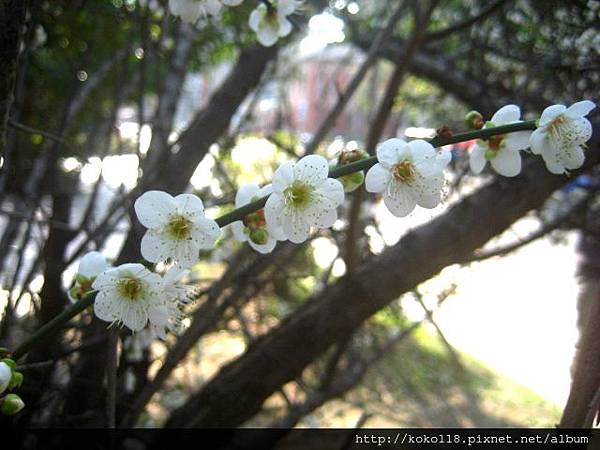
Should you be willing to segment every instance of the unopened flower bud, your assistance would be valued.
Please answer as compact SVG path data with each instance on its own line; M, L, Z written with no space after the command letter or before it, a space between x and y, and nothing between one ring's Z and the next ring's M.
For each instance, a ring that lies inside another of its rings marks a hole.
M363 171L361 171L345 175L339 178L339 180L342 184L344 188L344 191L348 193L352 192L362 185L364 181L365 177Z
M262 245L266 244L268 240L268 232L263 228L258 228L260 229L255 229L251 231L249 236L250 238L255 244Z
M8 387L10 383L12 376L12 370L10 366L4 362L0 362L0 394L5 391Z
M8 388L10 390L12 390L18 387L20 387L23 381L23 374L19 372L15 371L13 371L11 379Z
M16 364L14 360L10 358L3 358L0 362L4 363L10 367L11 369L12 370L16 370Z
M483 128L484 124L483 118L482 114L477 111L473 110L466 114L465 119L465 123L467 127L471 129L476 130Z
M11 416L16 414L23 409L25 405L23 401L17 394L12 393L5 396L1 401L0 408L0 412L5 415Z

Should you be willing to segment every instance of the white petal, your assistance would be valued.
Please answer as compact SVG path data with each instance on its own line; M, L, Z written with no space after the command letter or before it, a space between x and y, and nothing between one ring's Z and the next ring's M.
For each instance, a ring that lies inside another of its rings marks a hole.
M288 19L284 16L279 16L278 20L279 22L278 36L282 38L290 34L292 30L292 25Z
M291 161L286 161L280 165L273 175L272 182L273 191L276 192L281 193L294 182L294 165Z
M257 32L257 38L260 44L266 47L270 47L276 43L279 37L278 33L278 29L276 29L268 25L263 24Z
M267 184L259 190L259 197L263 197L269 195L273 192L273 188L272 184Z
M529 144L531 149L534 154L541 154L544 147L548 144L547 137L547 133L543 129L539 128L534 130L530 137Z
M487 162L485 156L486 149L483 146L475 145L470 154L469 162L471 171L477 174L481 173Z
M310 231L310 225L303 214L292 212L287 215L284 215L281 220L281 225L284 232L289 240L294 243L302 243L309 237Z
M408 143L413 162L416 164L423 162L432 160L436 158L437 153L432 145L428 142L419 138Z
M197 263L199 258L199 252L200 248L197 241L203 241L202 238L206 239L203 234L199 233L195 237L193 232L191 241L181 241L175 248L175 253L173 256L177 264L181 268L187 268L191 267Z
M221 234L221 231L218 225L214 220L206 218L201 218L196 223L197 226L192 230L192 239L200 249L208 249L212 248L215 242Z
M249 17L249 26L253 31L258 32L261 23L266 13L266 5L260 3L257 8L252 11Z
M175 202L177 206L177 212L185 216L193 221L197 218L204 216L204 208L202 200L198 197L192 194L180 194L174 198Z
M408 144L404 140L397 138L392 138L378 145L376 152L378 161L384 168L389 169L400 161L399 154L406 154L409 150Z
M167 307L164 304L159 306L155 306L148 308L148 318L150 322L154 325L162 326L164 327L168 326L169 320L169 315Z
M167 284L173 284L179 282L181 279L189 274L189 270L183 270L174 266L172 266L165 274L162 279L163 285Z
M261 190L256 183L249 183L241 186L238 190L236 194L235 201L235 207L238 208L249 203L253 197L262 197Z
M592 110L597 106L593 102L588 100L583 101L577 102L572 105L565 111L565 115L572 118L578 118L586 116Z
M532 132L528 131L521 131L517 132L509 133L505 136L504 144L508 150L519 150L527 148L529 145L529 143Z
M541 154L543 158L547 168L551 173L558 174L563 174L565 171L565 167L559 149L548 140L546 145L541 148Z
M452 152L448 150L442 150L437 154L436 159L436 163L439 169L443 171L451 161L452 159Z
M241 4L243 0L221 0L222 3L227 6L236 6Z
M79 265L78 272L79 274L89 278L95 277L110 267L105 258L100 252L92 251L85 254L82 258Z
M520 120L520 108L517 106L512 104L501 107L492 117L491 120L495 125L501 125L506 124Z
M434 208L439 204L441 197L441 191L445 181L444 176L441 174L432 178L418 177L416 178L411 185L406 188L410 193L412 197L418 205L427 208Z
M137 302L130 302L124 309L124 314L122 318L123 325L127 327L133 331L139 331L143 329L146 325L148 321L147 308L140 303L145 300L140 300Z
M413 211L416 205L415 201L408 189L400 187L384 194L384 203L390 212L397 217L405 217Z
M491 165L496 172L506 177L513 177L519 174L521 170L521 157L518 151L514 151L503 148L497 152L496 156L490 161Z
M262 245L254 243L252 240L248 240L250 246L255 250L262 254L266 254L272 252L276 245L276 240L272 238L267 239L267 243Z
M4 362L0 362L0 394L1 394L6 390L10 383L10 381L12 377L12 371L10 367L5 363Z
M139 221L143 225L147 228L155 228L160 227L167 223L171 214L176 208L175 200L172 196L165 192L159 191L147 191L138 198L134 204L134 208Z
M119 300L108 292L104 291L100 291L96 296L94 303L94 312L96 316L102 320L109 322L120 320L121 316L121 309Z
M287 238L281 226L268 223L267 224L266 228L270 236L274 239L279 241L283 241L287 240Z
M328 176L329 168L327 160L323 157L318 155L309 155L300 159L294 168L294 179L298 180L313 186L319 186Z
M568 148L564 148L562 152L562 157L566 169L573 170L581 167L585 161L585 157L583 149L578 145Z
M328 178L319 186L315 190L315 194L323 197L329 199L332 203L335 208L344 202L344 189L342 183L336 179Z
M588 119L582 118L572 119L569 125L569 131L565 137L566 141L573 145L578 145L582 144L586 142L591 138L592 134L592 128L591 124Z
M150 262L156 263L164 261L170 257L173 257L173 249L176 244L174 240L170 239L167 234L159 230L149 229L144 235L141 240L140 249L142 257Z
M381 163L377 163L369 169L366 175L365 182L365 187L368 192L378 193L385 191L389 182L391 177L391 173L389 169L384 168Z
M244 242L248 240L248 236L244 231L245 227L242 221L236 221L231 224L231 229L235 240L242 242Z
M119 277L119 271L115 268L109 268L97 276L95 280L92 285L93 290L101 290L108 289L114 287Z
M267 200L264 211L265 211L265 217L268 227L277 228L280 226L280 222L284 206L282 199L279 195L273 194Z
M544 109L540 118L539 123L540 127L545 126L551 122L560 114L566 111L566 106L558 104L556 105L552 105Z
M314 219L313 226L317 227L322 229L329 228L334 224L338 216L336 208L331 209L327 208L329 209L324 209L319 212Z

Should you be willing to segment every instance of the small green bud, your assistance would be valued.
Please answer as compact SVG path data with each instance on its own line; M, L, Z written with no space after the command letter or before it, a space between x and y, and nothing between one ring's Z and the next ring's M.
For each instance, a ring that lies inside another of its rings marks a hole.
M88 283L89 283L90 279L78 273L77 275L76 273L75 280L76 282L81 285Z
M3 358L11 352L7 349L8 348L3 347L0 347L0 358Z
M492 150L487 150L485 153L485 159L489 161L493 159L497 156L497 152L496 152Z
M80 290L79 286L75 285L69 289L69 294L72 299L78 300L80 297Z
M339 180L342 184L346 193L352 192L362 185L364 181L365 177L363 171L353 173L340 177Z
M8 388L10 390L12 390L16 388L21 386L22 383L24 378L22 373L15 371L13 371L11 379Z
M23 409L25 405L21 398L16 394L12 393L5 396L2 400L0 406L0 412L5 415L11 416L16 414Z
M252 230L250 234L250 240L256 244L261 245L263 245L267 243L268 239L269 236L267 231L263 228L259 228L259 229Z
M12 370L16 370L16 365L15 361L10 358L5 358L0 361L8 365Z
M480 129L484 126L483 116L480 112L473 110L465 114L465 124L467 128L475 130Z

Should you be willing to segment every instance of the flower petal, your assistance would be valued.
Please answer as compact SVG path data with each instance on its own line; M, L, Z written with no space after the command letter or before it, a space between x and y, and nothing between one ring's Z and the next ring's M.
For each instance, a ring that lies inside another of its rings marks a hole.
M134 204L134 208L139 221L143 225L147 228L155 228L160 227L168 222L169 217L176 208L176 203L174 198L166 192L160 191L147 191L138 198Z
M175 202L177 206L177 212L187 217L193 221L200 217L204 217L204 208L202 200L198 197L192 194L180 194L174 198Z
M521 170L521 157L518 151L509 150L504 148L498 151L496 156L490 161L491 165L497 173L506 177L513 177L519 174Z
M257 197L262 196L260 193L260 189L257 184L253 183L249 183L251 184L246 184L241 186L238 190L235 197L235 207L238 208L249 203L253 197Z
M501 125L506 124L520 120L520 108L513 104L509 104L511 105L506 105L501 108L492 116L491 121L496 125Z
M402 187L398 187L389 190L384 195L384 203L390 212L397 217L405 217L413 211L416 205L416 203L409 190Z
M303 214L294 212L290 212L281 218L281 225L284 232L289 240L294 243L302 243L309 237L310 231L310 225Z
M196 222L196 225L192 231L192 239L200 249L208 249L212 248L215 242L221 236L221 231L217 223L211 219L203 217Z
M531 151L535 154L541 154L544 147L548 144L547 139L547 133L543 129L539 128L534 130L530 137L529 144Z
M294 164L290 161L286 161L279 166L276 170L273 175L272 182L273 192L283 193L286 188L291 185L294 181Z
M275 228L280 228L280 220L283 212L284 204L280 196L275 193L268 198L264 209L267 226Z
M78 270L78 274L82 275L88 278L96 277L110 267L102 253L96 251L92 251L85 254L82 258L80 262Z
M559 104L555 105L552 105L544 109L541 116L539 120L539 126L542 127L547 125L551 122L560 114L566 111L566 106Z
M508 150L520 150L529 147L529 143L532 132L528 131L520 131L507 134L504 141L504 144Z
M235 240L242 242L244 242L248 240L248 236L244 231L245 227L242 221L236 221L230 224L230 226Z
M485 166L487 162L485 156L486 149L479 145L475 145L470 154L469 162L471 171L477 174L481 173Z
M392 138L378 145L376 152L378 161L384 168L389 169L400 161L399 153L406 154L409 150L408 144L404 140L397 138Z
M156 263L167 260L169 257L173 257L173 251L175 244L175 242L167 236L164 232L153 229L149 229L142 238L140 246L141 255L145 259L150 262Z
M248 240L249 244L253 249L262 254L266 254L272 252L276 245L276 240L272 238L269 238L266 244L257 244L251 240Z
M568 148L564 148L562 152L562 159L564 163L566 169L573 170L581 167L585 160L585 155L583 149L578 145Z
M566 109L565 115L571 118L580 118L586 116L592 110L596 107L595 103L588 100L583 100L585 101L576 102Z
M366 175L365 182L365 187L368 192L377 193L385 191L390 180L391 176L390 170L385 168L381 163L377 163L369 169Z
M300 159L296 164L294 168L294 179L301 181L315 187L320 185L323 181L327 179L329 171L329 166L327 161L324 157L317 155L309 155Z
M119 320L121 316L121 308L118 300L111 291L99 291L94 301L94 312L96 316L102 320L109 322L113 322Z
M344 189L342 183L336 179L328 178L319 186L315 190L315 194L322 196L328 199L332 202L333 206L336 207L343 203L344 199Z
M541 154L543 158L547 168L551 173L558 174L563 174L565 171L564 163L560 154L560 150L547 139L547 144L541 148Z

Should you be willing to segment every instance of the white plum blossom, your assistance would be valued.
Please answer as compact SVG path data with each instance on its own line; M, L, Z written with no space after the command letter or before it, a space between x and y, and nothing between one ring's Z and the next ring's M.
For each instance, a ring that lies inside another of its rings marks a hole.
M499 135L493 136L485 140L478 140L470 155L470 168L475 173L481 173L488 160L491 166L497 173L506 177L513 177L519 174L521 170L521 157L519 151L529 146L530 131L520 131ZM504 125L521 122L520 117L520 108L515 105L506 105L498 110L492 117L490 122L485 123L484 128L494 127Z
M189 303L193 291L192 287L181 282L181 280L189 274L189 270L183 270L176 266L172 266L165 274L162 278L161 293L163 300L163 304L157 308L150 311L150 327L153 335L162 339L166 339L166 330L176 333L180 330L183 316L183 307Z
M9 365L4 362L0 362L0 394L2 394L8 387L10 383L12 376L12 371Z
M273 45L281 38L286 36L292 32L292 25L287 17L295 12L302 2L297 0L279 0L275 5L274 1L271 7L261 3L251 13L249 19L249 27L256 32L258 41L264 46L268 47Z
M403 217L411 213L416 205L428 208L433 208L438 205L441 199L441 193L445 180L443 171L449 162L451 157L450 152L437 153L433 146L424 140L414 140L408 143L398 137L386 141L377 147L377 163L367 172L365 183L366 190L375 193L383 193L383 201L392 214L398 217Z
M169 9L172 14L179 17L184 21L192 24L198 21L199 17L205 17L208 15L216 16L220 11L222 6L220 0L169 0Z
M94 303L94 311L97 317L112 324L123 325L135 332L142 330L164 304L164 298L162 294L162 280L161 276L150 271L141 264L133 263L128 263L109 269L97 276L92 286L94 290L98 291Z
M596 106L592 101L585 100L575 103L568 108L563 105L553 105L546 108L540 118L538 128L531 134L530 145L533 154L541 154L548 169L552 173L559 175L578 168L583 165L585 158L583 146L592 136L592 128L590 122L584 117Z
M286 240L285 235L280 227L266 224L264 208L247 215L242 221L236 221L231 224L232 231L235 239L241 242L247 241L252 248L260 253L266 254L271 252L275 247L277 240ZM272 193L272 185L268 185L261 188L257 185L253 183L241 186L236 194L235 201L235 207L239 208Z
M221 234L220 228L214 220L205 217L203 202L197 196L190 194L181 194L175 197L161 191L148 191L137 199L134 206L139 221L148 229L141 240L141 255L150 262L161 262L171 258L179 265L183 267L190 267L198 260L200 249L210 249Z
M312 228L326 228L331 227L337 218L337 207L344 201L344 190L342 184L336 179L328 178L328 164L326 159L317 155L310 155L302 158L297 163L285 162L275 171L272 182L273 192L268 199L265 206L265 218L270 229L281 228L284 236L294 243L301 243L307 239Z
M82 298L85 294L91 290L92 283L99 274L111 267L102 253L95 251L90 251L81 258L73 287L68 292L69 299L72 301L76 301Z

